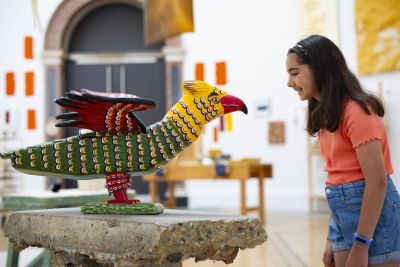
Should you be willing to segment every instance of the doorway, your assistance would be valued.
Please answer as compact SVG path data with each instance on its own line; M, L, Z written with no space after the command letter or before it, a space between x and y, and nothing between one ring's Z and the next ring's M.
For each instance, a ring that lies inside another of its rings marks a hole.
M76 25L72 31L70 40L66 48L67 57L64 68L65 68L64 93L73 90L87 89L100 92L126 93L136 95L140 97L152 99L157 102L157 107L152 110L137 113L138 117L147 125L160 121L166 112L165 61L161 50L164 44L160 44L149 46L144 46L143 19L143 10L133 5L120 3L100 6L84 16ZM133 181L133 188L140 194L148 193L148 184L142 181L141 177L135 177ZM78 183L74 180L65 180L65 188L76 188ZM78 129L66 128L64 137L78 134Z

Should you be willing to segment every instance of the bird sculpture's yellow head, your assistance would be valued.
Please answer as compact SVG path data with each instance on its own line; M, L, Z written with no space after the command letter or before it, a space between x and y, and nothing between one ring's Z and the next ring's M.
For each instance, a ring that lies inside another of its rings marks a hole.
M182 85L184 95L183 98L184 101L189 103L191 106L195 105L196 107L196 102L200 102L201 107L205 110L214 118L236 111L241 111L247 114L247 108L242 100L234 96L228 95L226 92L203 81L190 80L188 81L184 81Z
M229 95L224 91L207 83L202 81L191 80L189 81L184 81L182 85L183 92L183 96L171 109L167 114L166 117L172 119L182 126L183 131L189 133L189 137L192 141L196 139L201 132L204 125L218 117L236 111L241 111L247 114L247 108L243 101L235 96Z

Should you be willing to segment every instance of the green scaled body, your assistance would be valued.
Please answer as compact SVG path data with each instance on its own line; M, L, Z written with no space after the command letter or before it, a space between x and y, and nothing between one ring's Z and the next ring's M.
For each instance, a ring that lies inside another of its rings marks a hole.
M59 177L69 179L95 179L104 177L117 180L125 186L129 185L129 179L123 181L116 177L121 174L132 176L140 176L157 170L196 140L201 134L205 125L211 121L225 114L240 110L247 114L247 108L241 100L213 86L201 81L186 81L182 83L183 96L167 113L161 121L146 127L134 113L135 111L144 110L154 107L155 103L148 99L142 99L132 95L119 95L95 92L84 89L79 92L72 91L55 102L71 112L61 114L55 117L66 121L56 124L57 127L70 127L87 128L95 131L82 132L78 135L55 141L0 154L0 158L10 159L14 168L22 172L38 175ZM110 186L119 187L111 182Z
M14 168L24 173L47 176L48 175L70 179L92 179L101 178L108 173L129 173L133 176L142 175L151 172L167 163L168 160L173 158L189 144L184 138L174 123L169 120L165 119L146 128L146 133L128 133L88 132L64 139L29 147L24 149L18 149L10 153L0 155L3 158L11 158L12 164Z

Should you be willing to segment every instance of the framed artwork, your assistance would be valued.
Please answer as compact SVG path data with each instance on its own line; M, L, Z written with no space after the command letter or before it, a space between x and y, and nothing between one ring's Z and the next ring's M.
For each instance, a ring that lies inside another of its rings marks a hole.
M276 121L272 122L269 122L268 125L268 140L270 144L285 144L285 125L284 121Z

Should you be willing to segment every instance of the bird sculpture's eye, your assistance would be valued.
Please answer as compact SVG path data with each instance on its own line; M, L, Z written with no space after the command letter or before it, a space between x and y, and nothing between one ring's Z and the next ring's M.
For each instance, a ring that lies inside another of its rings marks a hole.
M219 101L220 101L218 97L212 97L211 100L215 103L219 103Z

